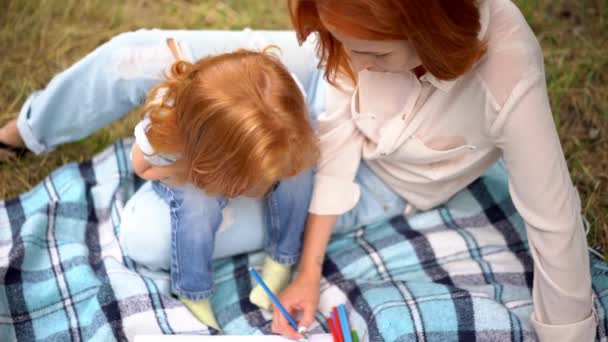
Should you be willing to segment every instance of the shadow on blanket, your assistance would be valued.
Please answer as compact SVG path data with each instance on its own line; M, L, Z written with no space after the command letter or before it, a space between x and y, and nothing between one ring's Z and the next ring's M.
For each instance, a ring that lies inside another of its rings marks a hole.
M350 320L363 340L378 341L470 341L531 341L536 339L528 320L531 311L532 261L528 253L523 224L509 199L504 171L498 164L442 207L417 215L410 220L400 217L343 235L333 236L324 265L321 300L315 331L328 330L322 317L336 304L346 302L351 313ZM107 341L131 339L137 333L213 333L191 316L181 303L169 295L167 276L141 270L123 254L117 239L121 211L125 202L141 184L130 168L127 157L131 140L118 142L88 162L69 164L57 170L32 190L15 199L0 202L0 276L0 341L67 340ZM216 260L216 289L212 303L225 334L269 334L271 317L250 303L247 298L253 283L246 269L261 262L260 253ZM598 339L606 340L608 296L608 273L606 265L592 254L593 282L599 319Z

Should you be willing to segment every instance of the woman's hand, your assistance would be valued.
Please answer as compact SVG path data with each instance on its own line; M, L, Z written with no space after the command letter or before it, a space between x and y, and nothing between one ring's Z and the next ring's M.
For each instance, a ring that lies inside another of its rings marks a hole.
M308 328L314 320L319 301L320 285L320 280L319 276L300 273L296 277L292 283L279 295L279 300L285 308L294 319L301 313L301 319L298 323L299 327L304 327ZM277 307L273 306L274 319L272 325L272 331L294 339L298 339L304 337L290 326L288 321Z
M327 244L330 238L332 230L337 218L337 215L322 215L310 214L307 220L307 224L304 235L304 241L302 255L300 259L299 272L294 281L279 295L279 300L289 313L295 319L297 313L301 313L301 318L298 323L299 327L309 328L314 320L316 310L319 302L320 282L324 257ZM303 336L294 330L278 308L273 307L274 319L272 326L273 332L282 334L291 338L302 338Z

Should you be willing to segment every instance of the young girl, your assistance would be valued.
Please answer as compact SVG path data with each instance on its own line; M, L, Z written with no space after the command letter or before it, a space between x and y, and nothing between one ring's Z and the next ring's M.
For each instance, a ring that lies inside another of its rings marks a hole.
M324 0L289 0L292 20L300 41L315 32L318 39L318 53L326 69L326 77L335 87L328 93L326 112L318 117L322 156L318 166L299 273L280 298L289 311L303 311L302 325L311 324L318 303L322 261L333 226L341 226L348 217L366 215L365 219L382 218L383 212L370 213L357 201L373 194L353 180L362 178L358 171L372 169L365 177L378 177L405 201L404 212L408 215L440 205L480 176L501 157L506 164L513 203L525 221L530 249L534 262L533 312L531 321L541 341L594 341L595 330L589 261L578 196L569 176L547 98L542 52L535 37L517 8L508 0L433 0L429 1L367 0L340 1ZM273 330L299 338L276 309Z
M144 106L142 120L136 127L132 158L134 170L142 178L153 181L152 186L157 196L166 202L167 210L151 212L150 197L134 195L123 214L122 242L127 253L136 261L150 268L170 269L172 290L202 322L217 329L218 325L208 300L213 290L212 258L216 233L223 223L223 215L231 200L239 196L258 198L264 217L256 221L256 210L247 222L240 222L241 239L250 239L258 230L255 222L262 222L265 233L263 247L267 253L262 272L264 280L274 292L281 291L290 279L290 266L298 260L302 234L312 188L312 172L309 168L315 163L318 153L316 139L310 124L303 94L292 76L275 57L267 53L242 50L203 58L193 64L184 59L177 43L168 39L168 44L178 61L174 63L167 79L152 89ZM169 245L168 241L154 241L143 236L161 239L170 231L170 264L158 266L157 258L145 255L164 252L153 246ZM250 301L265 309L270 310L270 301L259 285L251 291ZM165 226L162 215L170 216L170 229ZM159 222L144 226L144 222ZM145 221L144 216L154 217Z

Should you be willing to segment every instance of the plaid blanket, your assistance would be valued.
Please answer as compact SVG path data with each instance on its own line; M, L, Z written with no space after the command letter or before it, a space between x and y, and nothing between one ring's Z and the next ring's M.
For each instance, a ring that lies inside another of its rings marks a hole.
M528 252L522 221L509 199L504 170L498 165L443 206L408 219L399 217L332 238L323 267L321 302L314 331L329 331L323 318L337 304L346 303L352 324L364 341L536 341L528 319L531 312L532 261ZM143 182L132 173L127 156L131 140L118 142L88 162L69 164L57 170L31 191L0 204L0 341L124 341L142 333L177 334L181 333L218 334L197 321L180 302L170 295L168 275L148 272L140 268L124 255L117 239L123 204ZM218 320L226 334L258 334L270 332L271 316L255 307L247 298L253 282L247 271L249 266L260 267L262 255L258 253L222 259L215 262L217 289L211 301ZM599 319L598 340L606 341L608 297L608 267L592 254L593 282Z

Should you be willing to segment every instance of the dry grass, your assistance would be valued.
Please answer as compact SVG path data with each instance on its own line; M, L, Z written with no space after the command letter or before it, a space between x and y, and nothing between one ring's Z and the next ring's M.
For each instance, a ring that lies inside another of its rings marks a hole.
M289 28L284 1L268 0L195 1L179 0L89 0L85 1L67 0L2 0L0 4L0 74L4 76L0 88L0 123L16 115L22 103L31 92L44 86L54 74L64 69L103 42L120 32L146 27L201 29L205 28L238 29L246 27L259 28ZM608 4L603 0L515 0L538 35L545 52L549 90L555 118L573 178L581 194L584 212L593 226L589 236L590 244L606 252L608 247L608 33ZM131 115L109 127L82 141L62 147L50 155L40 158L29 157L8 165L0 165L0 198L11 197L32 187L52 170L68 162L86 159L120 137L129 135L135 119Z
M549 93L554 116L574 182L581 194L583 211L592 226L589 236L590 245L604 252L608 257L608 33L608 3L604 0L561 0L557 1L529 0L516 0L538 37L544 49Z
M193 29L241 29L245 27L275 29L288 27L289 23L284 2L239 0L225 1L189 1L161 0L147 1L89 0L85 1L69 0L43 0L39 1L17 0L0 1L0 69L4 81L0 85L0 123L14 117L29 94L35 90L43 88L53 75L66 68L92 50L118 33L140 28ZM119 138L130 135L137 119L132 114L82 141L63 146L53 153L39 158L31 156L22 160L13 162L9 165L0 165L0 198L12 197L34 186L51 171L68 162L85 160Z

